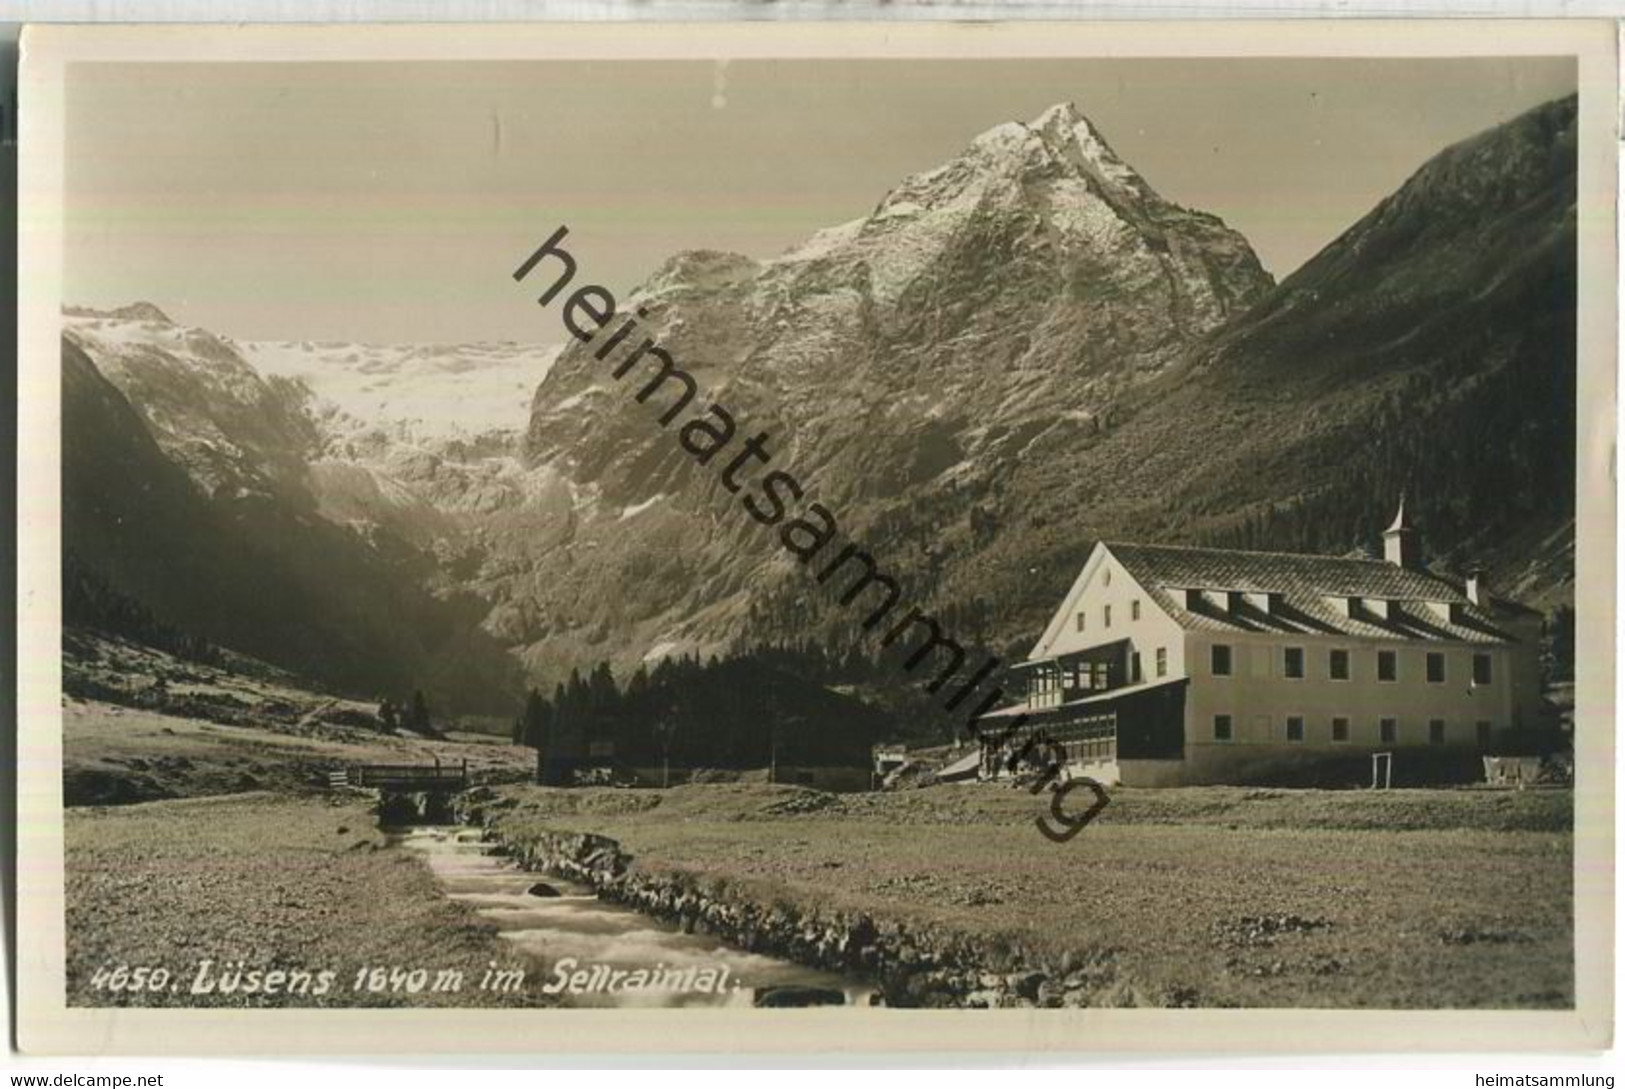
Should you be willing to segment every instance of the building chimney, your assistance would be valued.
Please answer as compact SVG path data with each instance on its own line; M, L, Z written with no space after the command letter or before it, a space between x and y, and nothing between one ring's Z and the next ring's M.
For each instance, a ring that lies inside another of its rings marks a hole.
M1467 575L1465 586L1465 593L1470 602L1475 606L1486 607L1490 604L1490 594L1487 580L1481 568L1474 568Z
M1399 567L1412 568L1419 566L1420 550L1414 528L1406 522L1405 511L1405 500L1402 494L1396 515L1392 523L1383 533L1384 543L1384 557L1386 561Z

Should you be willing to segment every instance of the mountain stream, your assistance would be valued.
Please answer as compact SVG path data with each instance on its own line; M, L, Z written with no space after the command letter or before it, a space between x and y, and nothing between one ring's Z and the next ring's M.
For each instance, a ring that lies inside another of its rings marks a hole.
M420 826L394 831L390 838L401 847L421 853L448 898L467 904L496 927L526 966L527 980L567 1006L641 1007L868 1004L873 989L852 979L730 946L709 935L688 932L599 898L590 887L520 869L478 830L448 826Z

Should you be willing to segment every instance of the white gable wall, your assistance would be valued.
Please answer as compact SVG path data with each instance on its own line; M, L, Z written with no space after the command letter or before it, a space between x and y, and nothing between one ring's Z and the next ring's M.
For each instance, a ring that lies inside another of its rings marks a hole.
M1128 638L1141 659L1143 678L1148 681L1157 680L1156 653L1159 647L1167 651L1167 679L1184 676L1185 637L1179 625L1167 615L1104 545L1097 545L1069 594L1029 657L1035 659L1055 657ZM1086 619L1080 632L1077 617L1081 612ZM1106 621L1106 606L1111 610L1110 626ZM1138 602L1139 620L1133 617Z

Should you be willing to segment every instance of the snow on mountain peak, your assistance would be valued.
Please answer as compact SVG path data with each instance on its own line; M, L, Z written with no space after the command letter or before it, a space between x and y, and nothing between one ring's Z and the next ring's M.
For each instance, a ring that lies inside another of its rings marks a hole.
M1080 112L1072 101L1066 100L1055 104L1042 111L1029 127L1037 129L1046 129L1058 123L1069 128L1076 125L1081 121L1087 124L1087 118Z
M967 206L989 197L999 203L1013 205L1037 197L1074 194L1061 202L1069 205L1091 190L1119 205L1162 204L1161 198L1132 167L1117 155L1091 121L1070 101L1051 105L1030 122L1010 121L1000 123L976 136L961 155L938 167L908 177L885 196L870 218L871 224L913 218L920 212Z
M995 126L978 135L972 142L972 149L990 157L1020 158L1032 150L1033 131L1027 126L1017 121L1008 121Z
M1047 109L1031 125L1050 150L1101 181L1133 193L1139 200L1161 200L1140 175L1113 150L1092 122L1068 102Z
M514 343L436 344L384 344L244 341L235 346L260 373L302 381L322 400L336 406L348 416L370 423L409 421L413 433L426 438L478 436L493 431L514 431L524 426L533 392L554 362L558 346Z
M801 270L856 261L867 267L869 293L884 306L898 301L904 289L965 237L969 225L982 215L1035 214L1076 245L1099 249L1119 233L1141 231L1148 220L1139 210L1162 207L1165 203L1131 166L1118 157L1091 122L1069 101L1048 107L1030 122L1006 121L982 132L955 159L903 179L862 219L822 231L768 264L769 275L801 276ZM658 274L650 283L664 282Z
M99 309L82 306L65 306L62 311L66 316L110 319L126 321L158 322L166 324L173 324L172 319L156 305L145 301L138 301L126 306L113 309Z

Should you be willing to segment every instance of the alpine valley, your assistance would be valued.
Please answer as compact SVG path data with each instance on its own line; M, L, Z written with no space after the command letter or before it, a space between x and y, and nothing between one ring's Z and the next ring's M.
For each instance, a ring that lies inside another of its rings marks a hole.
M752 433L770 432L772 449L923 607L966 643L1022 652L1098 538L1340 553L1363 548L1404 490L1441 569L1485 565L1498 587L1548 611L1573 603L1577 104L1571 96L1446 149L1280 285L1272 282L1245 239L1214 216L1164 200L1071 105L982 133L957 159L902 181L866 213L769 260L707 250L674 254L620 305ZM149 302L113 310L65 309L63 333L63 529L69 625L119 626L136 637L182 632L359 697L425 685L452 711L511 716L522 691L607 660L618 672L666 656L798 643L840 648L865 638L853 615L697 464L588 346L251 343L180 323ZM534 292L493 268L490 287L534 310ZM556 306L536 311L538 331L558 328ZM546 236L515 239L515 265Z

